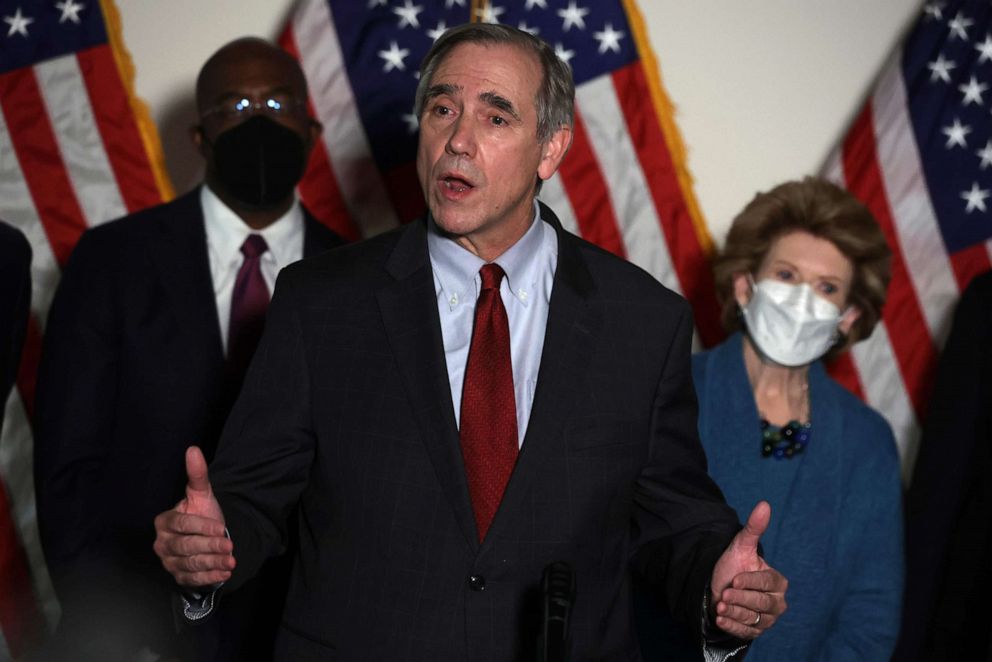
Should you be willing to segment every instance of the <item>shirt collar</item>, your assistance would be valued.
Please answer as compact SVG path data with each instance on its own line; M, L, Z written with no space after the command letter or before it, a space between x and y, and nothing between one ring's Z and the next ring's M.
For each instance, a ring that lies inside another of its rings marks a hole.
M477 295L482 282L478 272L486 262L451 239L442 235L433 218L428 215L428 248L434 274L437 293L443 294L450 308L454 308L470 294ZM526 307L535 292L540 272L539 256L544 242L544 223L540 221L539 206L534 200L534 217L529 228L518 241L494 261L505 271L509 293Z
M251 234L260 234L265 240L269 250L262 256L262 260L273 260L277 265L284 266L295 259L291 251L295 241L301 239L304 231L304 220L301 206L296 200L288 211L265 228L258 230L251 228L212 191L209 186L205 185L201 188L201 206L203 211L208 244L213 248L222 264L228 264L242 259L240 248L246 238Z

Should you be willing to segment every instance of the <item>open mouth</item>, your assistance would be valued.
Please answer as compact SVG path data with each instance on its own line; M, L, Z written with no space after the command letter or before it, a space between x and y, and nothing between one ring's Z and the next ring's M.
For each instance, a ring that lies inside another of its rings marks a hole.
M453 176L445 176L440 180L443 187L452 192L461 193L465 192L473 188L473 185L468 181L460 177L451 175Z

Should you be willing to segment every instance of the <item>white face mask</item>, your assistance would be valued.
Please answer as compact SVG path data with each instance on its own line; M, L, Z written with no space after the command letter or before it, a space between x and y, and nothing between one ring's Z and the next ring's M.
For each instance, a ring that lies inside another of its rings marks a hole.
M762 354L780 365L792 367L809 364L824 355L836 340L841 313L836 305L816 295L811 287L805 283L796 285L767 279L752 285L753 292L751 300L743 309L744 318L750 337Z

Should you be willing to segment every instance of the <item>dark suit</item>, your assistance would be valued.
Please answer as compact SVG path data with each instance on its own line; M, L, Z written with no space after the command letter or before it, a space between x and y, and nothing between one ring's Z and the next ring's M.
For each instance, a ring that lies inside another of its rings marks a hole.
M114 639L150 644L159 652L171 651L173 628L170 600L173 583L152 551L154 516L175 505L185 492L184 449L191 444L200 444L209 459L240 383L225 367L199 189L174 201L89 230L81 238L66 267L49 316L38 383L35 464L39 524L45 554L64 613L61 630L92 629L95 621L108 630L107 645ZM340 244L338 237L307 214L303 253L311 255ZM254 635L265 629L262 623L213 623L207 629L222 629L238 624ZM238 631L217 635L225 643L238 642ZM277 618L269 613L270 629Z
M0 429L2 429L5 405L16 378L25 334L31 299L31 280L30 269L32 253L30 246L21 231L0 221Z
M900 662L992 659L992 630L988 623L986 603L992 588L992 475L992 271L975 278L963 294L956 311L952 328L941 356L935 386L906 502L907 574L902 630L894 659Z
M576 573L577 593L571 626L575 659L635 660L640 658L632 631L628 572L631 561L650 577L684 621L700 623L702 599L715 561L739 526L705 471L705 460L696 433L696 408L689 367L692 318L687 304L637 268L565 232L546 208L543 215L559 232L559 257L533 411L515 469L484 543L478 542L460 451L423 221L284 270L277 286L266 330L211 467L211 478L233 540L237 566L227 591L251 576L268 556L281 550L292 527L298 531L299 544L277 648L278 660L533 660L542 569L552 561L567 561Z

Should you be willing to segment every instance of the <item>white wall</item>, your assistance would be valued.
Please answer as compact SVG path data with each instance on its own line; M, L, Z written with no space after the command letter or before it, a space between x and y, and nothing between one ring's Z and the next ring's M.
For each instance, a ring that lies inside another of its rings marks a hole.
M667 89L678 110L677 119L689 152L689 166L696 179L696 192L714 237L720 242L733 215L757 192L785 180L816 171L858 108L879 68L920 7L919 0L639 0ZM136 90L150 105L161 132L170 171L179 192L197 182L199 158L188 143L187 129L193 123L192 82L205 59L224 42L247 33L274 39L290 11L292 0L118 0L125 37L137 70Z

